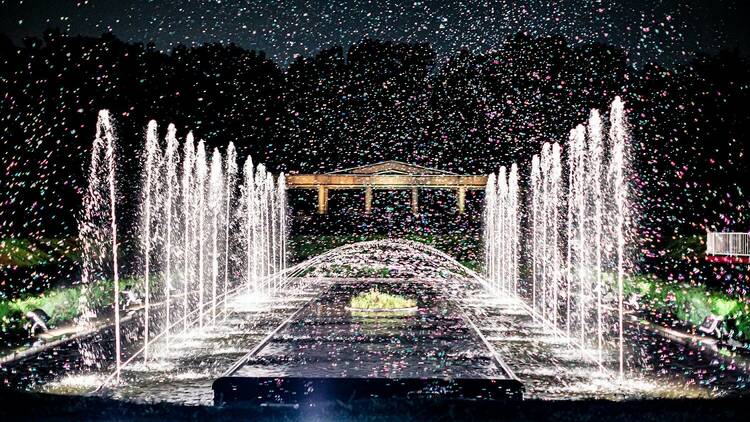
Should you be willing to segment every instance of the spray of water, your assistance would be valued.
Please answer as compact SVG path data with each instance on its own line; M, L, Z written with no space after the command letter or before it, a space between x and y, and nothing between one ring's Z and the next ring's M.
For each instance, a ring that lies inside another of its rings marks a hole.
M601 118L597 110L592 110L589 120L588 131L588 142L589 172L593 176L589 181L590 185L588 200L589 217L591 222L588 235L593 242L593 247L587 249L591 255L588 260L593 266L594 272L593 276L596 294L596 303L597 361L602 364L604 343L603 329L604 329L602 317L603 311L602 295L603 291L602 250L602 242L604 230L603 218L604 198L602 190L603 168L603 161L602 127Z
M197 201L196 213L198 234L197 239L198 261L198 311L199 315L198 322L199 327L203 328L204 321L205 281L205 270L206 238L205 234L206 230L206 194L207 168L205 147L205 143L201 140L198 144L196 159L196 179L195 189Z
M170 125L163 141L159 139L157 123L153 121L148 124L141 163L140 216L137 240L141 254L141 284L134 288L142 299L143 332L128 333L128 338L140 339L144 346L125 362L129 362L140 353L147 363L159 357L159 349L154 349L156 342L169 348L175 326L181 326L183 332L215 323L221 312L227 312L226 297L245 285L260 298L275 295L282 284L281 275L286 265L286 185L283 174L276 178L261 165L255 170L249 157L242 174L238 175L236 150L230 143L224 156L215 148L208 160L205 143L201 141L195 146L192 133L188 133L182 146L182 158L176 127ZM89 174L89 185L84 201L84 211L78 223L83 247L83 286L108 279L114 279L115 366L118 379L122 365L119 277L117 266L117 242L116 141L108 113L102 110L99 115ZM97 314L84 288L79 325L81 330L89 329ZM232 276L231 262L237 262L241 268L251 270L241 279ZM81 350L91 363L101 362L102 355ZM235 205L238 188L241 193Z
M152 217L160 212L160 208L162 204L159 200L159 191L161 187L161 180L157 176L161 171L161 152L158 144L157 123L153 120L149 122L147 129L143 171L144 175L141 210L143 218L141 237L141 243L144 262L143 281L144 299L144 347L143 358L147 361L149 357L149 344L151 320L150 316L151 294L151 258L154 240L158 226Z
M513 168L506 181L505 169L488 178L485 211L485 267L490 287L498 293L518 296L528 301L535 316L550 333L566 337L571 347L594 359L603 367L610 352L614 352L620 377L624 372L623 316L623 283L627 268L626 245L629 222L628 185L626 180L628 136L623 104L619 97L613 101L610 113L609 136L605 141L602 120L597 111L592 111L587 126L580 125L570 132L567 153L567 190L563 185L561 147L557 144L544 143L540 155L532 157L528 201L528 249L529 282L521 289L512 287L519 283L517 256L518 230L517 177Z
M216 148L212 154L209 182L209 206L211 218L211 318L212 324L216 324L217 287L219 272L219 262L220 258L219 254L218 243L220 233L219 220L223 215L222 209L223 201L222 194L225 187L223 182L222 165L221 155Z
M194 256L193 249L194 237L192 236L193 232L194 222L193 218L194 213L192 212L194 200L193 177L196 157L193 136L191 131L187 136L184 146L182 173L182 208L183 252L182 256L183 260L183 274L182 278L183 288L183 332L187 331L188 327L188 318L189 310L188 306L192 277L192 270L191 261Z
M612 104L610 115L610 128L611 158L609 171L615 207L613 228L616 247L617 306L618 314L618 337L619 371L621 380L624 373L623 303L623 282L625 275L625 247L628 217L628 188L625 177L627 153L626 144L628 137L623 103L618 96Z
M238 172L236 151L233 143L231 141L227 148L225 168L225 189L224 193L225 197L225 210L224 223L225 231L224 238L225 242L224 249L224 263L223 306L226 316L227 302L227 296L229 285L230 251L230 237L231 219L233 215L232 211L234 206L233 201L234 194L236 189L237 173Z
M165 263L164 276L165 318L165 325L167 332L166 338L167 348L169 345L172 304L171 293L174 288L174 268L173 261L177 254L174 235L179 228L176 224L177 220L174 216L175 210L177 207L177 196L179 192L178 175L178 143L176 137L176 129L174 125L170 123L166 139L167 143L164 157L165 165L166 179L165 183L166 189L166 200L164 204L165 208L164 212L166 232L165 246L163 259Z
M114 293L115 342L114 347L116 377L119 382L121 363L120 305L117 224L116 139L109 112L102 109L98 115L95 138L92 146L87 189L83 199L83 212L78 222L80 243L82 247L82 293L79 304L79 317L77 325L78 332L82 333L91 329L96 316L90 296L91 288L94 282L111 277L113 283ZM86 365L98 364L100 357L93 344L88 342L80 342L80 352Z
M562 202L560 197L561 187L561 167L560 148L558 144L544 143L541 155L532 158L531 209L532 215L531 240L533 258L530 263L533 269L531 292L531 304L541 319L555 325L560 318L561 308L560 303L568 304L570 287L567 281L571 278L563 276L562 254L560 248L560 218ZM562 309L567 313L567 306ZM565 278L565 283L561 282Z
M498 294L504 294L517 295L517 279L519 271L518 266L520 227L519 217L518 182L518 172L517 167L514 163L509 174L506 178L506 167L501 167L497 175L491 174L488 178L485 194L486 201L485 210L485 225L484 223L487 277L493 290Z

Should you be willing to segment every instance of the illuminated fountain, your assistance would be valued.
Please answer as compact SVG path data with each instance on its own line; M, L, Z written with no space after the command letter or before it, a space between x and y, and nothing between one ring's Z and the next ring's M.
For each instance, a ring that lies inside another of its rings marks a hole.
M78 224L82 250L82 271L81 278L83 290L79 305L78 332L82 333L93 329L96 316L90 298L90 293L93 283L99 279L112 277L114 288L114 317L116 342L115 351L117 372L119 377L120 359L120 319L117 222L116 212L117 206L116 161L116 141L110 116L108 110L101 110L98 115L95 139L93 143L88 176L89 183L84 198L83 212ZM81 354L86 365L98 363L93 344L81 343Z
M518 233L520 229L517 193L513 191L515 169L506 182L505 169L501 168L498 176L491 175L488 181L485 226L486 273L491 285L500 293L520 296L528 303L535 316L550 331L566 339L571 345L604 366L606 351L616 350L619 375L623 375L623 280L627 263L626 246L628 225L627 146L628 138L622 101L618 97L613 101L610 113L609 136L606 140L599 111L592 111L587 126L580 125L571 131L567 147L567 193L563 181L562 159L560 145L545 143L540 154L533 157L527 210L529 233L527 240L529 280L521 290L514 287L518 281Z
M507 178L505 167L501 167L497 175L493 174L489 175L485 195L486 200L484 233L485 243L485 263L488 281L493 291L502 294L516 295L518 287L520 249L519 200L518 169L514 163Z
M247 157L240 171L234 146L230 143L224 153L195 141L189 132L180 146L175 127L170 125L164 139L160 139L156 123L149 123L143 157L137 240L141 253L134 286L128 288L141 297L139 306L121 306L119 294L115 298L114 338L105 346L113 348L115 373L104 384L109 384L125 367L118 393L125 397L150 397L156 389L165 397L173 397L173 383L194 384L181 373L189 364L194 376L218 377L218 368L232 363L216 359L218 354L246 353L247 341L274 329L271 308L289 296L286 281L306 285L308 296L288 303L286 317L338 279L355 279L383 271L400 284L424 283L461 311L462 318L481 329L502 357L530 370L518 374L547 389L541 394L599 394L600 390L619 395L626 383L612 383L611 372L594 369L618 367L623 374L622 282L627 270L626 249L628 237L627 136L622 101L614 101L608 125L593 111L587 125L573 129L565 151L557 144L547 143L532 160L529 192L520 192L518 167L514 164L488 177L485 213L485 276L480 276L437 249L415 242L389 239L341 246L287 269L286 264L286 182L283 174L276 177ZM117 277L117 217L118 203L116 141L106 112L101 112L81 228L84 251L84 281L92 283ZM81 328L107 315L96 316L86 306ZM97 362L96 351L84 342L82 351L91 364ZM245 312L268 322L268 328L243 317L239 304L246 307ZM561 368L565 365L566 390L561 390ZM199 371L213 364L214 372L204 374ZM198 385L193 391L208 391L207 385ZM586 373L585 385L579 382L580 373ZM297 339L282 334L277 340ZM228 300L237 292L241 300ZM554 373L553 382L544 378ZM301 340L309 333L298 333Z
M195 148L192 132L186 136L181 158L175 125L169 125L163 146L158 134L157 122L148 123L143 157L137 242L140 246L140 273L135 275L138 281L129 293L131 298L136 297L139 305L126 310L142 312L142 323L128 332L128 337L141 338L142 348L127 357L122 355L123 327L120 315L126 309L121 305L119 271L117 260L118 230L116 218L118 211L116 140L108 112L101 111L99 117L92 155L88 189L84 201L84 213L79 224L81 241L84 246L82 282L86 293L100 280L114 280L114 377L118 378L123 366L139 356L146 362L156 359L153 348L157 341L168 349L173 335L214 325L223 312L226 316L227 298L246 285L255 300L274 295L283 283L279 278L286 267L286 187L283 174L276 178L261 165L254 170L249 157L244 168L244 183L238 187L237 154L231 142L224 156L216 149L207 157L205 143L201 140ZM97 317L88 294L83 294L79 331L91 330ZM90 364L97 363L98 353L88 342L81 342L81 351Z

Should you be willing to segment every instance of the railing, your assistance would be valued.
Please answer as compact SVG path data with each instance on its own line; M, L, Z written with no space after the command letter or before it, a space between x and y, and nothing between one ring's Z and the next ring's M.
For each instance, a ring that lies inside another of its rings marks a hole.
M737 256L746 257L750 257L750 233L732 232L707 232L707 244L706 255Z

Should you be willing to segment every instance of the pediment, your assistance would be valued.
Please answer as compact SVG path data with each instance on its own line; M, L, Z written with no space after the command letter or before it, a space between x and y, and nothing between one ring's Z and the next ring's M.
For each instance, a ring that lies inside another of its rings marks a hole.
M456 173L416 165L393 160L386 161L352 168L337 170L330 174L355 174L378 175L452 175Z

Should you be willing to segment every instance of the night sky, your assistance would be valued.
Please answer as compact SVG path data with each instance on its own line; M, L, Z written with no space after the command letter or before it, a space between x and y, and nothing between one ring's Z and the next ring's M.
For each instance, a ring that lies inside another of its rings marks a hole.
M691 57L697 51L714 52L722 48L737 49L747 55L750 36L746 19L750 15L746 0L647 0L603 1L599 0L531 1L371 1L365 0L311 1L193 0L171 1L139 0L0 0L0 30L19 42L26 34L39 36L46 27L57 27L72 34L97 35L109 31L124 40L134 42L154 41L160 49L167 49L177 44L193 45L208 42L234 43L250 49L258 49L284 64L298 54L309 55L315 51L336 44L348 45L366 36L379 39L429 42L441 53L448 53L462 47L478 52L497 46L509 35L521 31L534 35L561 34L572 42L605 42L627 48L632 62L637 65L649 61L668 63Z

